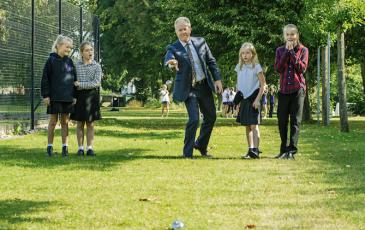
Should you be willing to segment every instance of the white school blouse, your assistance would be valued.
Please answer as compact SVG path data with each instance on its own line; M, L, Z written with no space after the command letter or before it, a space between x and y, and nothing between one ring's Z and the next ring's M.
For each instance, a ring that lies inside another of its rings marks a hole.
M244 64L240 70L239 65L238 63L235 68L235 70L237 73L237 90L241 91L244 97L245 98L249 97L255 90L259 88L260 85L258 75L261 71L262 73L262 68L260 64L256 64L254 68L253 69L252 64Z

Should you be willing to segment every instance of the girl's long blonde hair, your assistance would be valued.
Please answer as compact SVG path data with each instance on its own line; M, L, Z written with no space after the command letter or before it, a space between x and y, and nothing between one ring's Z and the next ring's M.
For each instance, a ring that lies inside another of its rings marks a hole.
M253 69L256 65L257 64L259 64L258 57L256 50L252 43L246 42L244 42L239 51L239 59L238 64L239 62L239 67L241 70L244 63L242 56L243 50L245 49L249 49L251 51L252 55L252 59L251 60Z

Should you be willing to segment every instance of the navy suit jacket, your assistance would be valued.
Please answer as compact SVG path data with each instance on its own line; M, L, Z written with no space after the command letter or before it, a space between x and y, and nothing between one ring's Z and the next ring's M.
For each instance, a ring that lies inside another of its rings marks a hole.
M173 96L173 100L183 102L188 98L191 89L192 81L191 77L192 72L192 68L189 57L185 49L179 40L167 47L167 51L164 62L165 63L169 60L174 59L178 61L178 66L179 70L176 72L176 76L174 85ZM210 88L214 93L215 91L214 81L221 80L221 76L215 59L212 54L207 44L203 38L199 37L189 37L197 53L199 58L202 65L202 68Z

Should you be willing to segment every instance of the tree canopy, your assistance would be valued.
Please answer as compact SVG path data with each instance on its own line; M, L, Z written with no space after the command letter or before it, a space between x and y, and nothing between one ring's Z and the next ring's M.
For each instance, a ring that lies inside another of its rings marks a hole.
M162 63L166 46L176 40L173 23L178 16L185 16L191 19L192 27L192 35L205 37L217 61L222 73L224 85L234 86L235 78L234 67L238 60L238 51L243 42L252 42L256 47L260 62L264 68L268 83L276 84L278 80L277 75L273 69L273 65L276 47L283 43L282 30L283 26L289 23L298 24L302 42L310 49L311 61L310 66L315 66L316 48L324 44L327 38L327 33L330 32L332 40L336 39L335 35L339 27L344 31L353 31L363 28L365 11L363 0L311 0L293 1L285 0L269 1L257 0L235 1L222 0L218 1L200 0L175 1L171 0L145 0L141 1L125 0L100 0L94 3L95 12L99 15L102 27L102 58L106 73L109 77L127 82L133 78L142 80L142 87L149 88L143 92L152 96L161 83L174 76L166 70L165 72ZM350 53L358 60L363 54L354 51ZM363 45L350 40L355 45Z

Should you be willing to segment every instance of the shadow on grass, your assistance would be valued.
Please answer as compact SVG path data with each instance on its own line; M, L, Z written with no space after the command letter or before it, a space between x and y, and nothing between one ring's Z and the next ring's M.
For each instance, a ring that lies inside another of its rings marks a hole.
M130 132L126 132L111 130L106 130L100 129L95 132L96 137L97 136L105 136L123 138L127 139L131 138L134 139L138 138L147 140L158 139L167 139L176 138L182 136L182 133L178 131L171 131L162 133L156 132L152 132L143 133L139 132L139 133Z
M97 170L102 171L110 169L110 168L125 162L143 158L143 153L150 151L149 149L137 148L126 148L112 151L106 150L101 150L96 152L97 156L95 157L79 157L74 153L70 152L68 157L62 157L61 154L56 152L52 157L48 157L45 152L45 149L37 148L22 149L15 147L3 146L0 155L1 164L6 165L23 167L34 168L51 168L62 167L66 170L80 169L91 170Z
M350 120L350 132L346 133L340 132L340 127L338 119L337 121L332 121L330 126L326 127L314 125L308 127L301 133L300 142L311 146L310 151L306 153L311 160L318 161L323 168L320 168L315 172L310 173L324 174L325 181L329 186L328 191L337 195L342 199L336 199L337 208L339 208L350 211L354 211L365 212L365 208L362 198L365 194L365 157L364 153L365 145L365 121L355 120ZM331 199L327 205L333 205Z
M50 222L50 220L46 218L42 218L22 217L22 215L26 215L35 212L39 211L46 210L48 206L54 205L54 202L44 201L35 201L16 199L10 200L0 200L0 223L2 223L10 226L0 226L1 229L6 229L11 228L11 224L29 223L40 222L40 223L45 222Z
M108 126L129 128L136 129L141 129L164 130L179 130L184 131L188 118L183 117L180 119L146 119L126 118L120 117L122 118L105 118L102 120L97 122L97 125L106 127ZM234 118L230 119L222 118L218 118L215 123L214 127L236 127L241 126ZM263 123L264 126L277 126L277 121L272 119L268 120L265 120ZM200 123L201 125L202 120L201 118Z

